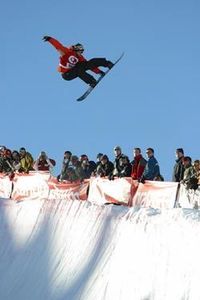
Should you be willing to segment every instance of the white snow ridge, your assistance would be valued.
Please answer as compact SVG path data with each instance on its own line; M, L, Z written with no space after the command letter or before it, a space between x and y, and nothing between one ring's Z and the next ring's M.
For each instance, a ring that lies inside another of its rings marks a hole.
M127 300L200 300L199 282L200 276L200 213L197 209L186 208L162 209L128 207L111 205L99 205L85 201L71 200L67 201L59 200L30 200L19 202L4 199L0 201L0 300Z

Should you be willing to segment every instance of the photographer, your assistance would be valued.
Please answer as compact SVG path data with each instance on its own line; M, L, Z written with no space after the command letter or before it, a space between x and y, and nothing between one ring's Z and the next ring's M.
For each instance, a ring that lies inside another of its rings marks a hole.
M34 169L37 171L51 171L56 164L55 160L54 160L50 158L48 158L48 157L44 151L42 151L39 156L37 160L34 163Z

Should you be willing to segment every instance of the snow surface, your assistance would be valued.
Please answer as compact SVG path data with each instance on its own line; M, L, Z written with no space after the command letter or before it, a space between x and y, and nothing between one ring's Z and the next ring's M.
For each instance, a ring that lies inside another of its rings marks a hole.
M185 299L200 300L200 290L199 286L200 272L200 211L193 209L180 209L182 208L160 210L109 205L105 206L93 204L87 201L64 201L60 200L43 201L39 200L33 201L15 202L11 200L0 200L0 300L44 300L54 299L58 300L144 300L181 300Z

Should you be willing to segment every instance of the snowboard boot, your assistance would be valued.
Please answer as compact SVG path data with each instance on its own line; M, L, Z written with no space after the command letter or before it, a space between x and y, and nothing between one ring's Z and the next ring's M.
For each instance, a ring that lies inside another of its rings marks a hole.
M90 86L90 87L94 88L96 86L97 82L95 81L89 84Z
M100 71L100 73L99 73L101 77L104 77L105 76L105 72L104 71Z
M111 61L107 61L107 66L110 70L114 65Z

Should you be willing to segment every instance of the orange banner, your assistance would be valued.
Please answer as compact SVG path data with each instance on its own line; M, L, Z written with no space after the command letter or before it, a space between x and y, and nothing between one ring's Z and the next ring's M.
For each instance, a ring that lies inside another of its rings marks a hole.
M74 182L72 183L67 181L63 182L58 182L57 179L52 177L52 178L49 179L48 184L49 190L49 194L48 199L52 199L79 200L87 200L87 196L89 184L89 180L85 180L82 182Z
M179 183L169 182L149 181L145 181L145 184L140 183L137 190L136 194L133 197L132 202L132 206L148 207L159 208L173 208L175 203L178 184Z
M91 178L90 181L90 186L88 198L89 201L101 204L108 203L113 203L126 205L130 205L130 202L132 198L136 191L138 183L137 182L133 182L131 178L127 177L128 178L118 178L114 180L109 180L106 178Z
M9 177L2 174L0 174L0 197L5 198L11 198L18 201L29 199L49 199L82 200L86 200L100 204L111 203L120 204L128 206L153 207L156 208L173 208L177 197L182 207L190 207L191 205L188 200L188 191L186 195L185 187L181 187L180 192L181 197L177 196L178 183L170 182L147 181L143 184L133 180L129 177L123 178L118 178L114 180L109 180L106 178L91 178L82 182L58 182L56 178L51 176L50 172L31 172L28 174L15 174L13 181L10 181ZM195 197L195 203L198 202Z
M47 183L50 177L50 173L48 172L31 172L28 174L16 174L13 180L14 185L12 193L12 199L17 200L17 201L29 199L29 200L38 199L48 199L49 191L48 183Z
M56 178L51 176L50 172L31 172L28 174L16 174L13 180L13 186L12 199L19 201L29 199L29 200L40 199L52 199L75 200L87 200L87 196L89 184L89 180L85 180L84 182L73 182L75 183L67 182L58 182Z

